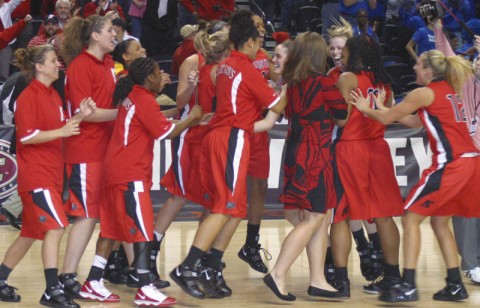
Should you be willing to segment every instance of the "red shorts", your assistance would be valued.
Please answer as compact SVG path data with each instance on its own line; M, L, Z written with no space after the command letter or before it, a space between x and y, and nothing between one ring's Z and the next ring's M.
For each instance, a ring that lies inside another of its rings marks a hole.
M153 208L150 196L150 184L140 181L136 181L127 183L109 186L106 189L108 204L100 209L100 224L101 236L119 241L134 242L147 242L153 240L154 222L154 217Z
M94 218L98 218L100 209L105 203L103 176L103 162L97 162L95 163L66 164L66 168L68 179L69 200L66 203L66 211L68 215L81 217Z
M405 209L418 214L426 216L449 216L480 217L480 190L478 186L480 182L480 157L458 158L457 159L445 165L435 167L433 166L423 171L422 176L419 182L410 192L405 204Z
M186 142L183 133L181 136L173 139L172 142L172 163L166 174L164 176L161 181L161 185L165 187L171 194L181 197L200 204L203 199L203 190L199 189L200 177L200 161L202 144L200 143Z
M251 139L250 160L248 166L248 176L263 179L268 179L269 175L270 166L269 143L269 137L268 132L261 132L259 133L255 133Z
M22 226L20 236L28 238L43 240L47 231L67 227L69 223L64 209L60 191L49 189L38 189L28 192L23 192L19 193L23 205Z
M325 213L328 209L336 207L337 203L333 174L331 150L329 146L321 146L330 144L329 140L332 136L323 135L318 132L319 139L314 139L305 137L300 140L287 139L286 153L284 165L284 184L283 193L279 199L284 203L284 209L304 209L318 213ZM315 135L311 131L317 131L317 127L312 126L303 128L302 135L307 136Z
M212 213L231 215L232 217L245 218L247 211L247 181L246 181L250 150L250 140L248 135L244 130L230 127L219 127L211 131L204 139L203 153L201 161L201 177L206 193L204 197L206 200L205 206L210 209Z
M343 190L337 188L337 193L340 201L336 211L334 222L338 222L343 220L348 217L354 220L367 220L373 218L390 217L404 214L403 203L398 184L395 177L394 168L388 144L382 137L377 139L373 139L353 141L340 141L334 145L334 156L335 164Z

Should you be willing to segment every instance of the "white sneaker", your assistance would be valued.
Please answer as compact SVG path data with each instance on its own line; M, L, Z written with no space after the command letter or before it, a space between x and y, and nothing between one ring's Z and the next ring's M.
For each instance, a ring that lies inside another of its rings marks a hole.
M134 303L139 306L144 306L165 307L170 306L176 304L176 299L165 295L161 292L154 286L151 284L145 286L138 289L135 298Z
M476 267L475 269L471 270L470 271L470 276L471 280L473 283L480 284L480 267Z
M79 293L85 299L93 300L107 303L120 302L120 297L116 294L111 293L103 284L103 278L99 281L87 281L86 280Z

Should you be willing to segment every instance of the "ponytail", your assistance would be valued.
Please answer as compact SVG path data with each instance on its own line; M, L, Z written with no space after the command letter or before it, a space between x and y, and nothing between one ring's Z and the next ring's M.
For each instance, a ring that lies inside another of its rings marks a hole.
M194 44L199 48L206 59L206 62L209 63L216 62L221 59L222 55L226 50L230 48L231 43L230 43L228 31L219 31L215 33L210 35L205 31L199 31L195 37Z
M134 84L130 76L130 74L125 77L118 80L116 84L115 89L113 95L113 99L112 103L114 107L118 107L129 94L132 90L134 85Z
M64 41L61 48L60 53L67 65L77 56L81 53L83 49L88 47L92 33L95 32L100 33L105 23L108 19L104 16L92 15L84 19L77 16L69 20L64 29Z

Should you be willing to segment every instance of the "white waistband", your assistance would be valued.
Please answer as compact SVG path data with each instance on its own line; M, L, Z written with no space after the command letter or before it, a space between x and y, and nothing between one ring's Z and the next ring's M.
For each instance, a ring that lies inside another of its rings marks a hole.
M461 157L464 158L468 158L480 156L480 153L478 152L469 152L462 154Z

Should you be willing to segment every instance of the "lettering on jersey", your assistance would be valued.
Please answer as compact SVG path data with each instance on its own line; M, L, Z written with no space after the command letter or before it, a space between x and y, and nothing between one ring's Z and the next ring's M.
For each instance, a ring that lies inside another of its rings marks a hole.
M229 78L231 79L236 75L236 71L231 67L225 64L222 64L217 70L216 75L217 77L221 75L225 75Z
M130 99L126 98L125 98L122 103L122 107L123 107L127 110L129 110L133 105L132 101Z
M17 183L16 179L18 171L18 166L16 160L13 155L9 153L10 143L4 140L0 140L0 200L7 197L17 189Z
M267 59L258 59L260 60L255 60L253 63L254 67L261 72L264 78L268 79L269 75L269 69L270 71L269 63Z
M375 96L378 95L380 89L376 88L368 88L367 91L367 95L369 96L370 100L370 107L373 109L378 109L372 96L375 95Z
M467 120L464 107L460 97L458 94L452 95L453 94L449 94L445 96L448 99L451 104L456 122L466 122Z

